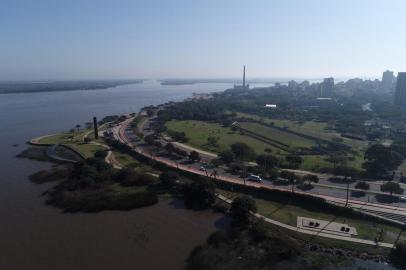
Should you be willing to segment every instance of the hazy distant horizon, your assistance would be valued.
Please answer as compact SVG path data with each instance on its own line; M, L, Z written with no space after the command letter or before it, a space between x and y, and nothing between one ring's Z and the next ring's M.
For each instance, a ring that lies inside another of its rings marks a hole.
M0 80L0 83L40 83L63 82L78 82L82 81L86 82L99 81L124 81L129 80L156 81L175 80L179 80L214 81L242 81L242 77L182 77L160 78L118 78L114 79L110 78L84 79L36 79L32 80L28 79L16 80ZM246 79L248 83L251 82L265 82L263 83L272 82L272 83L279 82L287 82L291 80L294 80L299 82L304 81L320 81L328 77L314 77L310 78L290 77L255 77L251 78L247 77ZM357 78L365 80L373 80L377 79L380 80L382 76L370 77L365 76L361 77L356 76L350 77L340 77L328 76L334 78L335 82L345 81Z
M384 70L406 71L406 51L403 46L406 42L404 33L406 2L401 0L364 0L354 1L346 0L326 1L322 0L288 1L277 0L267 1L219 1L209 0L201 2L181 0L167 1L124 0L119 3L107 0L59 1L46 0L28 1L15 0L2 3L0 19L2 41L0 45L0 80L84 80L143 78L238 78L243 65L247 65L247 78L315 78L334 77L338 78L361 77L380 78Z

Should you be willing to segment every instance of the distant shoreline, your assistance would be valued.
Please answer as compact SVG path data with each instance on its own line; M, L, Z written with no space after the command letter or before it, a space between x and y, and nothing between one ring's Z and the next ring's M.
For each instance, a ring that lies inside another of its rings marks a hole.
M94 81L67 81L45 82L20 82L0 83L0 94L20 94L29 93L52 92L70 91L91 90L104 89L130 84L138 84L143 82L143 80L124 80L120 81L112 80L96 80Z

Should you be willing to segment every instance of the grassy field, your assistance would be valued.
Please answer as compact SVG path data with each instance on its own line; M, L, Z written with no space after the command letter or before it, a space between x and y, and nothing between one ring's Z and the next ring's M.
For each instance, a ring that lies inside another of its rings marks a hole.
M312 140L308 139L286 132L273 128L269 127L253 122L247 122L243 123L239 123L241 127L250 131L275 141L288 145L292 148L300 147L303 148L310 148L316 146L316 142Z
M75 140L73 136L74 134L70 132L65 132L67 133L60 133L44 137L39 140L39 143L46 144L69 143L70 142L76 141Z
M374 240L378 235L381 229L383 229L383 242L394 243L398 237L400 233L402 241L406 239L406 235L401 234L402 230L397 227L385 224L381 224L360 218L354 218L342 217L321 211L314 211L314 208L310 211L302 207L287 204L283 204L278 202L254 198L256 202L259 213L267 217L295 227L297 226L297 218L298 216L318 219L347 224L356 228L358 233L357 238L370 240ZM239 195L233 192L217 189L217 192L229 198L233 198Z
M213 152L220 152L229 149L232 144L238 142L243 142L252 147L257 154L263 153L266 148L272 149L272 152L278 154L287 154L282 150L278 149L265 143L231 130L230 128L225 128L218 124L192 120L188 121L181 121L173 120L166 123L166 125L169 130L186 133L186 137L189 139L188 143L192 146ZM207 139L210 137L218 138L218 147L213 147L209 145Z
M105 150L105 148L99 145L92 144L78 143L64 143L64 145L68 146L74 149L82 154L85 158L89 158L94 156L94 155L97 151L101 151Z
M311 121L301 122L286 120L276 119L261 117L254 115L242 113L237 113L238 116L247 118L262 122L268 124L273 123L276 127L283 128L300 133L314 137L322 139L331 141L334 139L340 139L343 143L348 145L354 148L366 148L366 143L358 140L348 139L333 131L327 129L327 123Z
M93 157L94 153L100 150L105 150L105 148L99 145L91 144L87 144L83 143L83 138L84 134L90 130L85 130L77 132L72 133L72 132L61 133L49 136L43 138L38 142L46 144L62 144L70 147L81 153L81 154L87 158L89 157ZM99 140L95 142L101 142L100 138Z

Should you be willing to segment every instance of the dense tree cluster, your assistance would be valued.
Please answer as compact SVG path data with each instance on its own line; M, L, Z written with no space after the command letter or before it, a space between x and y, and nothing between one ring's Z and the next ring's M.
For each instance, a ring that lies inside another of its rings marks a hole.
M186 184L183 188L184 197L185 203L188 207L195 209L204 209L210 207L215 201L215 186L211 179L203 177L200 177L191 182Z
M400 165L404 158L405 153L403 148L396 144L389 146L385 146L381 144L375 144L368 148L364 156L365 162L363 165L364 168L369 175L375 177L381 177L386 175L390 171L394 170Z

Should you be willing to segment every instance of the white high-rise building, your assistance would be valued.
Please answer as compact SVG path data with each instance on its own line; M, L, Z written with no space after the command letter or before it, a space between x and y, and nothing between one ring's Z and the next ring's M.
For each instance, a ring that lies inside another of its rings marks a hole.
M325 78L321 84L320 85L320 97L332 97L334 88L334 78L330 77L331 78Z
M382 79L382 87L386 90L388 90L392 88L394 80L394 75L393 71L386 70L388 71L383 72Z

